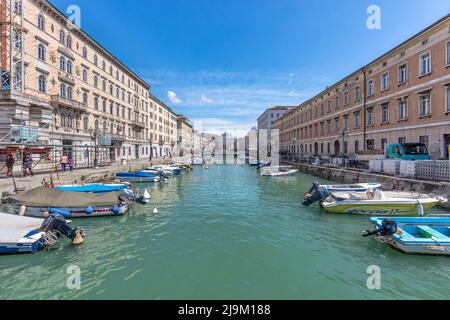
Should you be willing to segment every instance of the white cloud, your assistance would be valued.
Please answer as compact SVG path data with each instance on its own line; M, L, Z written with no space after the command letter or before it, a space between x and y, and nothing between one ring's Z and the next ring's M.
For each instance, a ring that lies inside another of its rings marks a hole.
M182 102L183 101L179 98L178 97L174 91L168 91L167 95L170 101L175 104L181 104Z
M207 95L202 94L201 96L201 100L200 100L202 104L210 104L214 102L215 101L211 99L206 96Z

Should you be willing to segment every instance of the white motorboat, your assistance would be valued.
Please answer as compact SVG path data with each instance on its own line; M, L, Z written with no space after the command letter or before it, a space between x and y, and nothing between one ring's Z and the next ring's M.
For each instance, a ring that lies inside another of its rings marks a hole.
M274 166L272 167L263 167L262 170L261 175L264 176L280 177L289 176L296 174L299 170L295 169L292 168L294 167L288 166Z

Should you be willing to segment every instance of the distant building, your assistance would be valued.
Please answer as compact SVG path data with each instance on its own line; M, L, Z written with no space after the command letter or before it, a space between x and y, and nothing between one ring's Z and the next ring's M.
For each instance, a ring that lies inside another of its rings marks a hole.
M263 140L258 144L258 151L259 149L259 144L262 143L266 144L268 154L270 151L270 143L272 135L272 123L282 117L289 112L295 108L294 106L277 106L268 109L258 118L257 123L258 131L263 130L267 130L267 138L266 142L262 142Z
M194 131L193 126L188 118L183 115L177 115L177 137L178 135L177 144L177 152L176 156L183 157L192 157L194 150L193 140L194 136Z

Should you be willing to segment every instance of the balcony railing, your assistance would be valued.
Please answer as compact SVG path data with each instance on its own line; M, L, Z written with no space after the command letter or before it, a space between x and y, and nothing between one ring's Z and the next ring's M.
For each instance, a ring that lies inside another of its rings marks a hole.
M140 121L134 120L133 119L132 123L134 127L144 128L146 127L145 123Z
M84 111L86 110L86 106L79 102L74 100L62 97L58 95L54 95L52 96L51 97L51 103L54 104L60 105L71 108Z

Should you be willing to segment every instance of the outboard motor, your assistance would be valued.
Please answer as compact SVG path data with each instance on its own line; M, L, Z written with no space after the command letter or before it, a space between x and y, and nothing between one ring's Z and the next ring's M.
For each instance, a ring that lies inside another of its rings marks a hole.
M78 235L84 236L83 230L76 228L71 227L67 221L63 217L59 215L49 215L44 221L40 229L44 232L49 232L56 236L59 239L63 235L67 237L72 240Z
M309 206L318 201L322 201L329 197L330 195L329 191L325 188L320 186L319 182L314 182L313 185L304 198L303 205L305 206Z
M390 219L384 219L382 222L381 227L378 227L373 230L366 230L361 233L362 236L365 237L373 236L374 235L386 237L386 236L390 236L394 235L397 231L398 227L396 222Z

